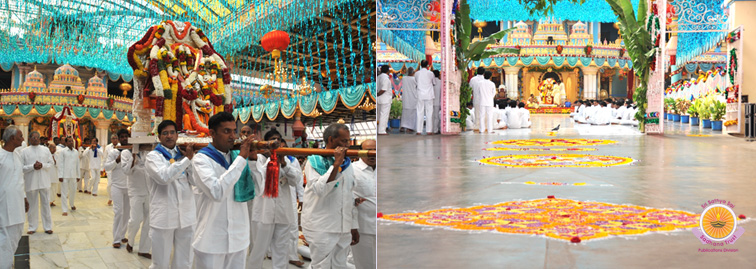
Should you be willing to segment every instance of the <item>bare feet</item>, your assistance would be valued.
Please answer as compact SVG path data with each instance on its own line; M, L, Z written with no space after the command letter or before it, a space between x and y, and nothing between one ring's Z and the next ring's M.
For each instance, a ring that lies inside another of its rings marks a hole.
M66 212L62 213L62 216L68 216L68 214L69 213Z
M72 209L70 210L76 210L76 207L74 206L70 208Z
M303 268L304 262L297 260L290 260L289 263L299 268Z
M130 243L129 245L127 242L126 247L127 252L131 253L133 252L133 248L134 247L130 246Z
M120 248L121 247L121 243L114 243L113 246L115 248Z
M51 230L47 230L49 231L45 231L45 233L49 234L53 234L53 231Z
M107 205L110 206L112 206L112 200L108 200L108 201Z
M124 238L120 241L123 243L127 243L128 241L128 239Z
M94 196L95 197L99 195L95 194L92 194L92 196Z
M149 253L138 253L138 256L140 256L144 257L148 259L151 259L151 254Z
M26 233L30 235L35 233L35 231L29 231Z
M57 205L53 202L51 202L50 205L52 207L56 206Z

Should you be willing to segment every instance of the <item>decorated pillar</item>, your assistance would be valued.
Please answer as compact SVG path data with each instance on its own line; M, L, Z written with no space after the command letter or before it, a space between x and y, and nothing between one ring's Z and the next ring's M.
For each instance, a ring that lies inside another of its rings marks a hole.
M512 67L504 67L507 93L507 97L511 99L518 99L518 73L521 67L519 66L514 66Z
M94 124L96 128L96 132L95 134L98 141L101 146L107 145L110 141L109 137L108 136L108 130L111 123L111 121L109 120L101 119L97 119L92 121Z
M583 92L584 92L583 97L587 99L596 99L598 95L597 92L598 85L597 87L598 80L597 76L599 68L597 67L582 67L584 77L583 80L584 81Z
M14 117L12 118L15 124L22 132L24 139L24 140L28 141L29 136L29 124L31 121L31 117L22 116L20 117Z
M455 47L453 46L450 34L451 28L451 17L453 6L453 0L439 0L441 9L440 32L440 42L441 64L442 68L441 73L442 88L441 113L440 111L441 119L441 133L446 135L451 134L459 134L461 130L459 122L452 122L453 119L459 120L460 107L459 100L460 92L461 72L465 72L465 70L457 70L455 63Z

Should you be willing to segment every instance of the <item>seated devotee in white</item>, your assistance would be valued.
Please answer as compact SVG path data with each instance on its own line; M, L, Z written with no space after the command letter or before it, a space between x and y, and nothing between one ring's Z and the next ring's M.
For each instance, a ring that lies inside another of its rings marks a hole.
M501 108L495 109L496 115L496 120L494 123L494 129L506 129L507 127L507 112L509 107L508 106L506 110Z
M612 114L611 108L607 107L603 102L604 106L599 106L591 119L589 119L589 123L593 125L605 125L609 124L610 120L611 120Z
M476 113L474 107L468 107L469 113L466 118L466 129L469 130L473 130L475 122L475 117Z
M507 116L507 128L510 129L518 129L522 127L522 120L523 114L522 110L519 109L510 105L510 108L509 113Z
M530 128L532 124L532 123L530 120L530 112L528 109L524 108L524 103L523 106L518 108L522 114L521 119L521 128Z
M637 119L635 119L635 115L637 112L637 108L633 107L631 107L626 109L625 114L623 118L620 122L620 124L625 125L631 125L636 126L639 124Z
M599 108L595 105L589 105L591 106L587 106L584 110L583 115L581 115L575 119L578 123L584 123L582 124L590 123L591 118L595 116L596 110Z

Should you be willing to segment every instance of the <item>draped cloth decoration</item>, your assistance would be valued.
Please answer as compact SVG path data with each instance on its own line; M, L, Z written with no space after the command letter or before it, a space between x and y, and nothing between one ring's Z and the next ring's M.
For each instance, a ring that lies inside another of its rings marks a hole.
M508 65L514 66L516 65L519 59L519 57L515 56L509 56L511 57L507 57L507 62L510 64Z
M538 63L542 65L546 65L549 61L552 58L549 56L537 56L535 57Z
M600 67L603 66L604 62L605 62L606 58L593 58L594 61L596 65Z
M592 58L588 57L580 57L580 61L582 65L586 67L589 66L592 60Z
M537 12L533 15L529 14L524 6L518 1L511 0L507 1L471 0L468 3L470 7L470 16L472 19L486 21L517 21L538 20L543 18L544 14ZM588 22L616 22L617 18L608 3L604 0L585 0L585 2L579 5L573 4L568 1L561 1L554 5L554 14L552 16L561 20L570 20ZM638 0L631 0L633 7L636 13L639 4ZM712 1L717 2L721 3L721 1Z
M3 110L6 115L10 115L15 111L16 107L17 106L13 104L9 104L7 105L3 105Z
M18 105L19 111L20 113L25 116L29 114L30 113L32 108L33 108L33 105L29 104L28 105L20 104Z
M552 59L554 63L557 67L561 67L563 64L565 60L565 57L563 56L553 56Z
M577 65L579 58L577 57L567 57L567 62L570 67L575 67Z
M677 12L679 29L681 31L707 31L705 32L682 32L678 34L678 44L685 44L685 46L678 46L676 56L676 64L681 64L686 63L692 60L696 57L710 50L728 34L727 29L728 26L727 21L728 17L723 6L722 1L696 0L679 0L672 3ZM720 32L714 31L720 30Z
M279 100L275 100L271 102L270 102L265 105L265 113L268 119L272 121L276 119L278 115L279 112L280 102Z

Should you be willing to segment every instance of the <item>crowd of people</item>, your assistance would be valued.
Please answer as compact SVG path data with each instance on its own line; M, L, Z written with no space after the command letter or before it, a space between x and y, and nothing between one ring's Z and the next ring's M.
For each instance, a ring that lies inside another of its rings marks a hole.
M7 127L2 136L4 143L0 156L0 268L11 268L26 218L29 222L28 235L36 232L40 208L44 232L53 234L50 206L55 206L52 196L58 189L51 182L59 182L64 217L75 211L75 195L77 191L97 196L101 170L107 171L110 198L114 210L112 247L120 249L124 243L129 254L136 248L138 255L152 260L152 268L262 268L264 257L271 256L273 268L287 268L289 264L304 266L298 255L311 259L310 268L376 268L376 194L375 157L352 160L344 155L351 141L348 126L334 123L324 130L325 147L334 151L334 157L314 155L297 158L277 154L272 150L256 149L254 141L260 139L286 142L274 128L262 136L247 125L240 130L242 143L239 150L232 150L238 140L236 119L230 113L222 112L211 117L208 123L212 143L196 152L191 144L184 147L177 146L178 132L176 123L167 119L157 126L159 145L141 144L134 153L128 143L130 133L124 129L115 133L111 144L102 149L95 138L85 140L86 145L76 150L74 137L65 137L61 146L52 142L46 147L37 131L29 134L29 147L24 146L23 133L15 126ZM269 166L278 167L278 184L268 184L271 178L266 172ZM375 139L362 142L361 149L372 150L376 148ZM300 224L307 248L298 247ZM139 245L133 244L140 229ZM301 225L296 214L301 208Z
M438 70L428 71L429 63L423 59L420 64L421 70L415 71L413 67L407 68L404 77L400 80L401 88L400 96L402 101L401 123L400 132L419 135L423 135L423 131L428 135L440 134L441 86L440 73ZM392 88L392 80L389 74L391 68L387 65L380 66L380 73L377 78L377 95L378 135L388 135L388 122L391 105L394 95Z
M492 73L484 68L479 66L474 77L470 79L469 85L472 87L472 102L466 104L469 114L466 120L466 124L467 128L480 133L494 133L495 130L529 128L532 124L530 118L530 112L526 107L524 102L508 99L504 94L506 89L501 87L498 94L494 82L491 81Z
M570 115L576 123L598 125L630 125L637 126L639 121L634 117L637 112L637 108L631 100L622 100L609 98L604 100L579 100L575 101L575 112L571 113Z

